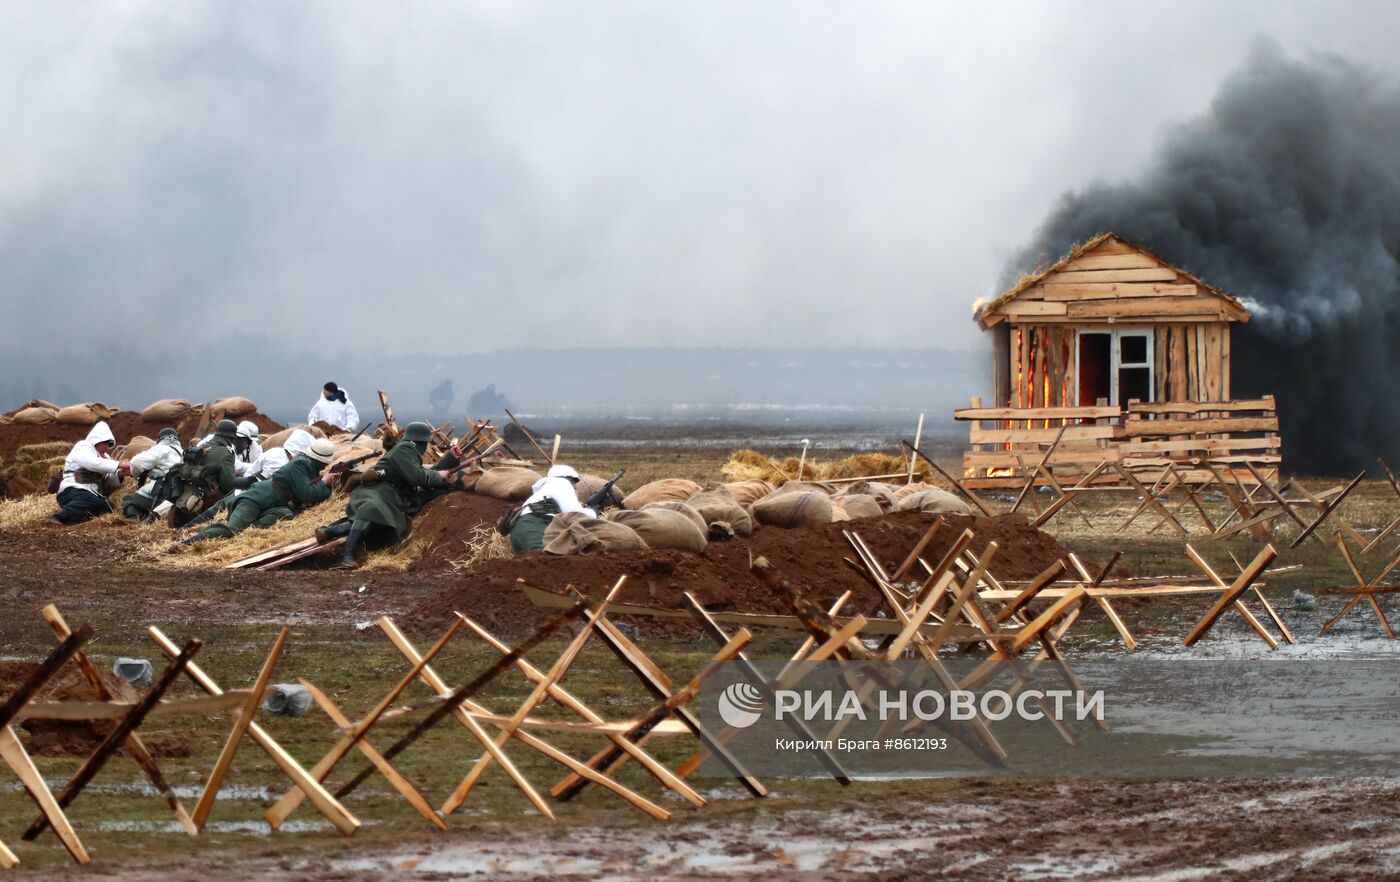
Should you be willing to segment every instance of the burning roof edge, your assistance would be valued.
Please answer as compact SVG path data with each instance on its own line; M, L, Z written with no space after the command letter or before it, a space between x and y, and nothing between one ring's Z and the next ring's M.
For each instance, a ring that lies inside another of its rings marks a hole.
M1062 258L1042 270L1023 275L1014 286L996 297L978 306L974 312L974 318L984 330L989 327L985 320L1006 304L1047 277L1064 269L1068 264L1110 240L1114 240L1138 251L1156 261L1197 285L1200 289L1223 300L1230 305L1237 314L1237 321L1249 322L1250 312L1239 299L1208 283L1186 270L1162 258L1152 251L1139 243L1110 231L1075 244Z

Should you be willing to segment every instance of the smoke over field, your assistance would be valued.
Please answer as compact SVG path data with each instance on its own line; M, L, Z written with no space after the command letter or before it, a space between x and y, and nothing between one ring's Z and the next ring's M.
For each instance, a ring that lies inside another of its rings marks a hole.
M1336 58L1290 59L1272 45L1259 45L1242 68L1227 78L1206 114L1173 130L1136 181L1098 184L1064 196L1027 247L1006 270L1011 278L1066 251L1073 243L1109 229L1132 238L1244 300L1255 316L1247 326L1236 326L1233 375L1234 397L1277 394L1289 470L1332 473L1358 469L1400 450L1400 413L1394 385L1400 360L1400 93L1392 81Z

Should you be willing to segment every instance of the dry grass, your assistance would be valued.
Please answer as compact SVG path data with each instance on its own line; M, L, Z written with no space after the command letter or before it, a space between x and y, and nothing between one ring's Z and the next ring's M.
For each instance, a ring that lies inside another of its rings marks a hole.
M343 498L334 496L325 502L303 512L295 518L279 522L268 528L250 528L229 539L204 541L181 546L176 535L164 530L144 543L143 551L148 559L161 566L181 568L221 568L230 563L280 545L308 538L316 528L330 524L343 516L345 511ZM215 522L225 519L226 515L221 514L215 518Z
M20 464L65 457L73 447L72 443L64 441L54 441L22 446L16 450L14 462Z
M32 527L41 524L56 512L57 507L53 497L43 492L19 498L0 501L0 529L12 529Z
M906 475L910 464L904 456L876 452L858 453L839 460L823 462L810 457L803 463L798 457L789 457L780 462L755 451L746 449L734 452L720 470L725 481L766 480L776 485L798 479L800 468L802 480L818 481L886 475ZM927 478L929 473L926 462L918 461L914 472L916 479Z
M468 554L462 558L448 561L455 572L465 572L481 562L490 560L508 558L514 555L509 538L500 534L493 525L479 524L473 528L468 538L462 542Z

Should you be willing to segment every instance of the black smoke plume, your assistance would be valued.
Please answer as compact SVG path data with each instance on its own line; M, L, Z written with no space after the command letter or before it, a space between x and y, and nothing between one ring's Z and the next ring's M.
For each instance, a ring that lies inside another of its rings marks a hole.
M1274 393L1279 403L1287 471L1335 475L1373 465L1378 454L1400 466L1400 339L1400 94L1390 79L1330 56L1294 61L1272 45L1259 45L1242 68L1226 79L1206 115L1171 132L1137 181L1098 184L1065 195L1008 272L1013 276L1061 255L1076 242L1108 230L1120 233L1244 300L1254 314L1250 324L1233 326L1231 391L1236 399Z

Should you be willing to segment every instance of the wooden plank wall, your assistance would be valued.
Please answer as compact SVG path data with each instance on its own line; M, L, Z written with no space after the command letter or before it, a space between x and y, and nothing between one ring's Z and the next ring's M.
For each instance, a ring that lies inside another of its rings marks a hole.
M1063 407L1077 404L1077 378L1075 374L1075 328L1051 325L1013 325L1010 331L1009 366L1010 392L1008 406L1020 408Z
M1229 352L1230 330L1227 322L1205 323L1174 323L1157 325L1154 330L1154 360L1155 400L1161 402L1193 402L1230 400Z

